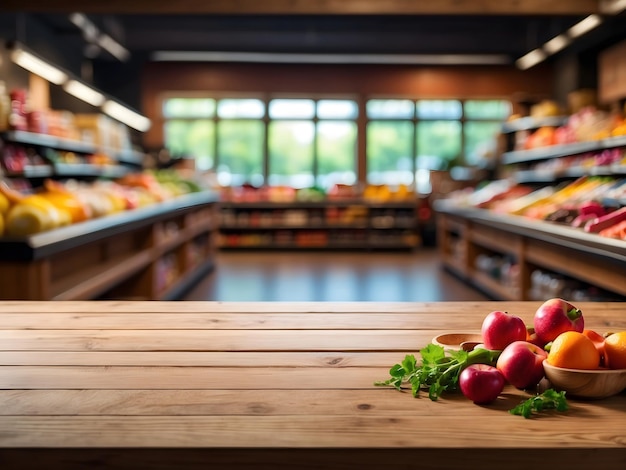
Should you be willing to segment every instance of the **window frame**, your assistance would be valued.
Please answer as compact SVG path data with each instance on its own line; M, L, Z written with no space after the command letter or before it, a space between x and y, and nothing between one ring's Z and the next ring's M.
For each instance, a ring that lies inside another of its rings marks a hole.
M258 99L264 104L264 114L262 118L252 118L252 120L261 120L264 128L264 140L262 154L263 186L267 186L270 174L269 149L269 124L273 121L282 121L299 120L312 122L314 127L312 177L316 185L319 179L319 147L318 122L341 121L354 122L356 126L356 137L354 155L354 167L349 170L355 172L356 184L362 183L368 184L368 144L367 129L370 122L381 121L411 122L413 128L411 145L412 153L411 163L412 185L416 185L416 173L419 167L417 151L418 126L419 122L448 121L458 121L461 125L460 145L461 149L459 157L449 161L454 164L457 160L463 165L467 164L466 122L502 124L506 119L484 118L467 118L464 104L468 101L503 101L509 104L509 114L513 108L510 97L496 96L469 96L465 97L451 96L415 96L384 94L371 95L320 93L290 93L199 91L169 91L159 96L160 111L159 115L162 130L168 120L187 120L208 119L214 121L216 131L213 146L214 161L212 170L216 170L220 162L218 151L218 137L217 132L218 122L222 120L250 120L251 118L220 118L217 113L220 99ZM207 98L216 100L215 112L213 118L166 118L163 112L165 100L172 98ZM275 99L305 99L314 101L314 115L313 119L289 118L269 118L269 110L270 102ZM370 118L367 114L367 103L371 100L410 100L413 105L413 114L411 118L389 117ZM455 100L461 102L461 116L458 120L443 117L431 118L418 117L418 101L439 101ZM318 102L322 100L347 100L356 103L357 114L356 118L318 118Z
M412 184L415 188L418 168L419 169L417 152L418 148L418 123L423 122L448 121L459 122L461 126L460 131L460 152L459 156L451 161L459 160L462 166L467 166L468 161L466 150L466 134L465 130L467 122L488 123L497 123L501 124L506 121L508 116L500 120L493 118L467 118L465 108L465 103L469 101L503 101L509 104L509 116L512 111L512 104L509 97L495 96L476 96L462 98L455 96L422 96L418 97L401 95L369 95L364 100L364 104L365 110L370 100L410 100L413 104L413 115L411 118L393 117L379 117L371 118L366 114L364 117L366 130L371 122L391 121L400 122L411 122L413 127L412 156ZM428 118L418 117L418 101L459 101L461 106L461 116L457 119L441 117ZM369 185L368 176L368 161L367 155L368 143L366 140L365 159L365 183Z
M213 121L215 128L215 138L213 144L213 170L217 169L220 163L218 127L220 121L242 121L259 120L263 122L264 130L264 139L262 155L263 161L263 185L267 187L270 175L270 157L269 128L271 122L281 122L296 121L311 122L313 126L313 163L311 173L313 181L317 184L319 177L319 162L318 123L336 121L347 122L354 122L357 128L354 153L354 166L349 170L354 172L357 183L359 174L358 155L359 148L358 144L359 122L361 111L358 98L354 95L316 94L264 93L256 93L194 92L178 92L170 91L160 95L160 110L161 126L163 130L167 122L172 120L183 121L192 121L200 119ZM199 99L215 99L215 111L213 117L165 117L163 110L166 100L176 98ZM218 116L219 101L225 99L256 99L261 101L264 106L263 117L259 118L238 117L232 118L222 118ZM269 112L271 100L292 100L313 100L314 113L312 118L288 117L269 118ZM355 102L357 115L353 118L332 118L328 117L318 118L318 101L333 101L331 100L350 101Z

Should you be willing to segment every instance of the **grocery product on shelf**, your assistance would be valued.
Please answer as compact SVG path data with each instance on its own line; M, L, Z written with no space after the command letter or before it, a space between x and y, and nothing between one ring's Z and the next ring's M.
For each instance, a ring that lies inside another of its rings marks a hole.
M202 189L191 182L180 183L187 180L180 179L176 186L176 191L172 191L173 184L160 184L153 173L138 173L127 175L115 181L97 181L92 183L70 180L63 182L46 179L42 187L36 190L29 188L21 191L13 187L6 181L0 180L0 193L8 206L4 211L3 219L6 236L21 237L96 218L161 202L192 192L197 192Z
M604 201L623 200L626 196L626 180L609 177L582 177L561 187L548 186L532 191L519 185L499 187L495 184L490 185L492 190L489 199L471 205L471 201L480 201L480 197L468 195L466 190L460 195L452 195L450 201L463 205L486 209L498 213L521 216L528 218L566 225L602 236L609 234L613 238L618 238L621 231L604 230L622 222L626 214L626 208L603 203Z
M617 301L622 299L619 296L571 277L543 269L533 269L530 276L529 300L542 300L556 297L572 299L574 301Z

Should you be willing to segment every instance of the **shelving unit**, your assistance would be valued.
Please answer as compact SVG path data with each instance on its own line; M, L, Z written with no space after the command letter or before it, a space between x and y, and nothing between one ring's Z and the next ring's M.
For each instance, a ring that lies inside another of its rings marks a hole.
M50 161L44 158L44 165L26 165L22 171L4 171L5 176L12 178L20 177L28 179L59 178L93 179L98 178L118 178L129 172L141 167L143 159L143 153L129 150L103 149L93 144L48 135L22 131L9 131L0 133L0 140L7 143L36 148L40 156L44 157L45 149L51 149L75 153L81 155L90 155L105 151L117 164L100 165L87 163L67 163Z
M537 288L533 281L534 273L547 271L557 284L592 286L605 291L608 296L626 297L626 245L624 241L605 238L566 226L469 207L458 207L449 201L439 200L435 207L437 211L438 243L442 256L443 265L463 279L497 299L510 300L535 300ZM626 174L626 168L619 162L597 165L571 165L582 160L555 161L595 152L626 147L626 135L594 141L551 146L529 150L508 151L502 154L502 164L513 169L509 175L517 184L531 184L539 187L587 176L618 176ZM524 118L504 125L502 131L508 140L508 148L512 148L515 133L528 131L544 126L557 126L566 122L566 118L556 117L543 119ZM613 207L622 207L625 201L603 201ZM535 164L541 161L550 161L546 168L534 169Z
M504 152L501 157L502 164L514 168L512 176L516 182L523 184L539 183L548 183L585 176L609 176L626 174L626 166L618 162L598 165L569 165L563 168L547 168L537 169L532 166L539 162L578 156L591 153L597 153L605 150L626 148L626 136L617 136L593 141L549 146L527 150L512 150ZM507 139L507 149L513 149L514 136L516 132L536 129L543 126L562 124L567 120L561 117L538 119L527 117L504 125L502 131Z
M626 245L624 241L605 238L576 229L521 217L493 213L487 210L456 206L440 199L436 204L438 229L438 243L444 266L467 282L501 300L533 300L531 293L531 274L536 269L546 269L558 275L583 282L626 298ZM477 259L480 254L493 254L512 259L516 265L516 276L508 281L508 285L496 276L490 276L477 269Z
M565 116L552 116L541 118L537 118L529 116L506 122L502 125L502 133L507 134L516 133L514 132L533 130L539 128L539 127L550 126L558 127L566 123L569 117Z
M4 280L0 287L0 299L23 300L79 300L103 298L138 298L155 300L175 298L212 267L215 261L217 225L217 196L211 192L191 194L158 204L76 224L21 239L0 238L0 277ZM164 272L163 261L173 253L178 263L170 272Z
M227 202L221 203L220 246L224 249L313 249L346 250L352 249L409 250L416 248L420 242L416 213L417 201L397 201L382 203L369 202L360 199L356 200L331 200L316 202L291 202L287 203L269 202L241 203Z

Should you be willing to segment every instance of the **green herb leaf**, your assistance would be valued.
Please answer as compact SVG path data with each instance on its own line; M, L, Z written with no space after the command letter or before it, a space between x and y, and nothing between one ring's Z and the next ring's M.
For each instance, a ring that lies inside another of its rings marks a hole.
M541 412L550 409L554 409L560 412L567 411L568 405L565 395L565 391L558 392L553 389L548 389L541 394L530 398L521 403L509 411L512 415L520 415L527 419L531 417L534 412Z
M471 364L480 363L494 365L500 352L483 349L476 349L470 352L459 350L447 351L440 345L430 344L420 350L421 363L418 363L414 355L407 355L401 364L394 365L389 371L391 378L384 381L375 382L374 385L381 386L392 386L401 391L403 384L410 384L412 395L417 398L421 389L426 389L431 400L436 401L445 391L452 391L457 389L460 374L464 368Z

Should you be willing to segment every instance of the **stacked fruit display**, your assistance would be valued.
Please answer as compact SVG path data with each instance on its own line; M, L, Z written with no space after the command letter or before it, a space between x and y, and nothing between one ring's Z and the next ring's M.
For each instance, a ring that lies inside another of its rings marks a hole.
M562 126L543 126L517 140L515 150L530 150L555 145L576 143L626 135L626 119L619 113L610 113L591 107L585 107L568 118L567 123Z
M23 237L119 212L149 205L201 189L190 182L175 181L171 174L166 181L160 182L161 175L153 173L128 174L118 181L101 181L91 184L69 181L65 183L46 179L42 188L38 191L27 194L12 188L5 181L0 181L0 236Z
M503 184L497 181L489 184L474 193L460 193L450 198L459 205L468 205L493 211L498 213L515 215L562 224L606 237L626 240L626 209L623 204L626 199L626 178L583 176L559 189L548 186L534 191L525 186L519 185Z
M326 191L318 187L303 188L299 189L288 186L272 186L256 187L248 184L237 187L224 187L221 191L221 200L232 202L277 202L286 203L299 201L310 202L329 200L341 200L362 198L369 202L382 203L397 201L410 201L415 200L416 195L410 187L402 184L397 186L384 185L368 185L364 188L355 185L335 184Z
M626 389L626 331L602 334L586 328L582 311L562 298L552 298L540 305L534 314L532 327L528 327L520 317L501 311L493 311L486 315L481 326L482 343L465 348L466 344L461 344L455 349L444 352L444 348L435 341L421 350L421 363L408 354L402 363L394 365L390 370L390 378L374 385L391 385L400 391L405 383L410 383L415 397L423 389L427 389L430 399L435 400L445 392L460 389L463 395L477 404L484 405L495 401L503 392L506 382L519 389L538 389L547 375L549 388L529 402L545 408L566 408L565 393L584 398L603 398ZM528 417L530 407L521 405L510 412ZM579 380L582 373L584 380Z
M605 336L591 329L586 329L582 311L569 302L559 298L552 298L543 303L537 310L533 319L533 328L528 328L520 317L499 311L492 312L486 316L482 325L481 332L485 349L502 350L494 367L485 365L475 366L479 371L462 372L459 381L461 391L469 398L478 403L487 403L495 400L502 390L505 381L518 388L524 389L536 386L544 376L547 370L562 369L571 369L575 371L626 370L626 331L612 333ZM483 379L476 379L474 376L488 374L494 385L478 387L473 383ZM553 385L563 389L568 389L568 380ZM626 387L626 381L617 384L618 392ZM567 390L585 396L585 390Z

